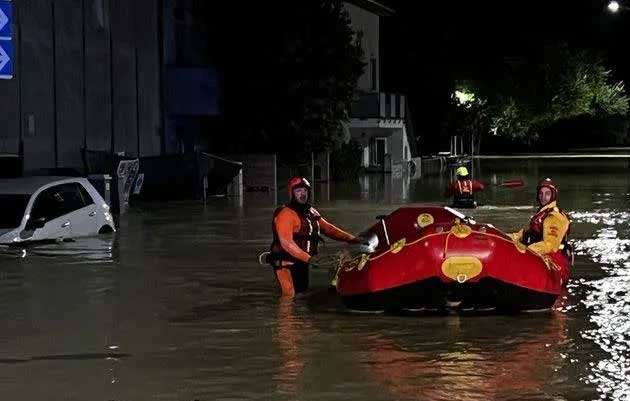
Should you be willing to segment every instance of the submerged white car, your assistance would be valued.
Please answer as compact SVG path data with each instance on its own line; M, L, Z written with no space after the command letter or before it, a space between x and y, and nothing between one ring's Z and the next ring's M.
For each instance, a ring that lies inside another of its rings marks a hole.
M115 231L114 223L107 204L87 179L75 177L61 177L38 176L0 180L0 244L12 244L24 242L48 240L61 240Z

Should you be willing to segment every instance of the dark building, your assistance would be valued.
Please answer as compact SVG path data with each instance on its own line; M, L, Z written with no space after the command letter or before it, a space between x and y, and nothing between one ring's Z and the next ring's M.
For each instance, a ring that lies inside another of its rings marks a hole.
M205 7L201 1L137 0L22 0L13 2L13 79L0 81L0 153L17 153L23 149L24 170L57 167L83 169L82 149L111 152L128 156L151 156L192 150L199 142L205 119L218 114L216 75L198 47L203 41L203 31L195 19L196 7Z

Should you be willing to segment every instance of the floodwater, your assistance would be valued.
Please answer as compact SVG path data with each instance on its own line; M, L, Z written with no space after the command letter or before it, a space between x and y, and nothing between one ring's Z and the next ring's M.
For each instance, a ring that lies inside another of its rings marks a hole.
M211 199L206 206L196 202L135 205L121 220L118 234L20 249L0 250L0 400L157 400L161 401L256 400L630 400L630 230L628 226L630 193L629 159L529 160L477 160L473 173L489 187L478 199L483 205L472 213L478 221L492 223L503 230L514 230L525 224L531 214L537 177L552 175L561 188L561 204L573 218L572 239L578 254L567 293L552 312L511 316L414 316L360 315L347 312L327 286L327 271L312 270L312 290L291 302L278 299L270 269L258 265L257 256L269 246L272 200L260 194L246 198L242 207L232 200ZM443 174L415 179L375 176L353 182L317 187L317 203L323 215L340 226L357 233L374 222L374 217L409 203L439 204L450 170ZM502 181L521 178L526 184L519 188L501 187ZM341 246L329 241L324 252L335 252Z

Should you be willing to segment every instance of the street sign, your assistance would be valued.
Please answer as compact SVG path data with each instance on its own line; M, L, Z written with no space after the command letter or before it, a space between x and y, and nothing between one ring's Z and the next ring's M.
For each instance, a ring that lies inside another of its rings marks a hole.
M0 79L11 79L13 76L13 67L12 62L13 52L13 48L11 40L0 40Z
M13 76L13 54L12 31L12 5L10 1L4 0L0 0L0 79L11 79Z
M11 3L5 0L0 0L0 38L10 39L12 35L12 7Z

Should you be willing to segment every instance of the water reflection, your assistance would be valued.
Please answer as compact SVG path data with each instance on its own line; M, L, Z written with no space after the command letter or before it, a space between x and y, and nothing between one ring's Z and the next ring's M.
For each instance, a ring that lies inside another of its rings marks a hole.
M79 238L75 240L59 242L47 242L28 244L16 247L10 247L6 246L0 247L0 258L8 259L19 258L23 259L44 258L51 258L51 260L63 261L64 264L88 263L110 263L114 261L114 240L115 236L111 233L98 236Z
M630 400L630 383L626 380L630 374L630 233L627 224L629 213L625 211L605 210L591 212L574 213L574 219L579 222L597 226L595 237L577 242L577 252L589 257L607 273L604 277L582 283L588 286L589 290L582 302L590 312L590 321L594 324L594 328L581 331L582 337L595 342L606 355L599 360L590 361L591 370L581 378L585 383L596 385L600 398L612 400ZM602 204L610 203L610 196L604 194Z
M369 337L366 342L368 349L362 359L373 378L386 388L393 398L411 400L453 400L556 399L552 383L566 381L568 374L566 367L567 361L562 356L569 345L565 327L566 316L560 312L547 316L539 316L528 319L524 326L520 321L517 329L511 323L511 318L480 318L470 322L459 317L449 317L443 322L424 322L439 330L440 336L422 340L409 333L402 333L395 337L380 333ZM484 331L481 327L494 327L490 330Z
M300 381L304 372L305 363L304 356L305 327L307 324L302 316L297 313L295 303L293 299L280 298L278 302L277 329L277 340L282 362L278 372L274 379L277 383L277 391L281 394L287 395L289 399L295 399L299 392L299 387Z

